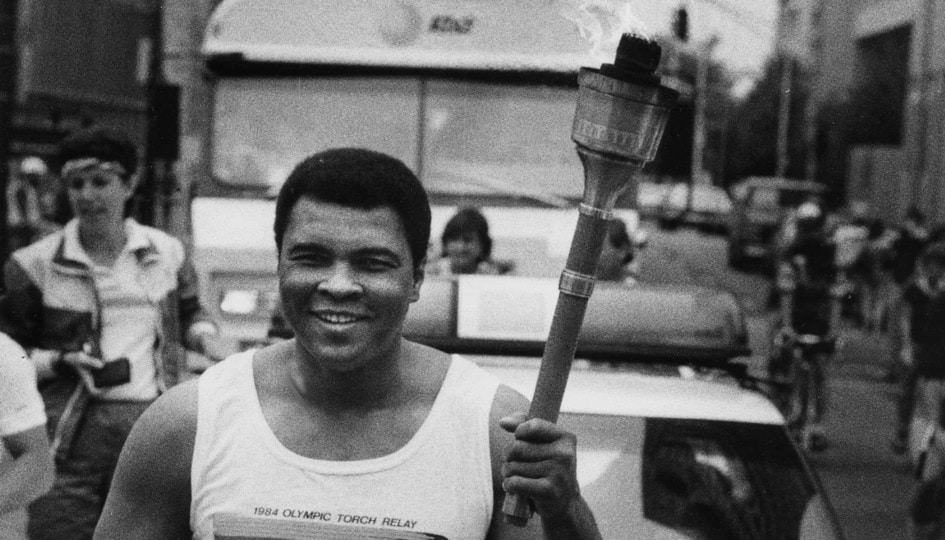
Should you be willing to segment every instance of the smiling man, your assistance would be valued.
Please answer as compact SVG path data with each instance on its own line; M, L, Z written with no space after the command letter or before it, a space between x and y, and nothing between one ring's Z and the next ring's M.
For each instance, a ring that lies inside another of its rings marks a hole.
M419 297L430 226L430 207L420 182L403 163L383 154L359 149L334 149L310 156L296 167L283 186L276 205L275 232L282 306L296 337L259 350L240 353L209 369L195 384L183 384L157 401L139 420L123 452L97 537L172 538L443 538L451 540L493 538L599 538L593 516L579 493L575 472L575 437L543 420L525 420L526 400L468 361L404 340L401 330L408 308ZM505 524L500 509L505 489L529 498L540 516L523 529Z

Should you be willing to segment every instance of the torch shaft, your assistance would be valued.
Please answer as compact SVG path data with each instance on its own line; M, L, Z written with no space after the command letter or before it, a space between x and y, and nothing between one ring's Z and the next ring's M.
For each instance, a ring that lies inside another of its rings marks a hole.
M546 342L535 391L529 413L530 417L556 422L575 351L602 247L607 231L608 220L582 212L579 216L565 268L559 286L560 290L548 338ZM586 293L580 289L586 284Z
M606 212L586 212L583 207L579 216L565 268L559 283L560 290L548 337L545 347L534 394L528 416L553 422L557 420L588 301L592 289L598 261L607 232ZM514 494L508 494L502 504L506 521L518 525L524 525L530 517L531 510L526 500Z

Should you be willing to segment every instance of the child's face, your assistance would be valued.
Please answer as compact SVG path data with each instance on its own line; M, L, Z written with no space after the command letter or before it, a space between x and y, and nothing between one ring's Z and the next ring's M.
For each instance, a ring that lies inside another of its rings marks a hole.
M445 244L445 251L447 256L451 261L452 271L457 274L464 273L474 273L478 264L482 257L484 248L481 239L474 232L465 232L460 235L449 240Z

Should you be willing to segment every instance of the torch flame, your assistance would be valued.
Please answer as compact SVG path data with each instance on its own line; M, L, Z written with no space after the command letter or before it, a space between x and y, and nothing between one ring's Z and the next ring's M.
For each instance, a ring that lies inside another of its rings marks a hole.
M613 59L620 39L623 34L632 34L649 40L651 38L645 24L634 15L629 0L560 0L560 12L562 16L576 24L580 35L591 44L590 54L603 63Z

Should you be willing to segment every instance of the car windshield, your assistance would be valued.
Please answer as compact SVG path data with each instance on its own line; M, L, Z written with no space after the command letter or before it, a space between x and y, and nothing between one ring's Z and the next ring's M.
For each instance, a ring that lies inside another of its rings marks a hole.
M581 444L578 459L578 473L583 493L597 515L607 516L601 527L605 537L618 537L627 530L643 531L645 537L714 539L817 538L831 537L834 529L817 489L782 426L698 420L612 416L564 413L559 423L577 434ZM622 522L616 523L613 516L621 516Z

